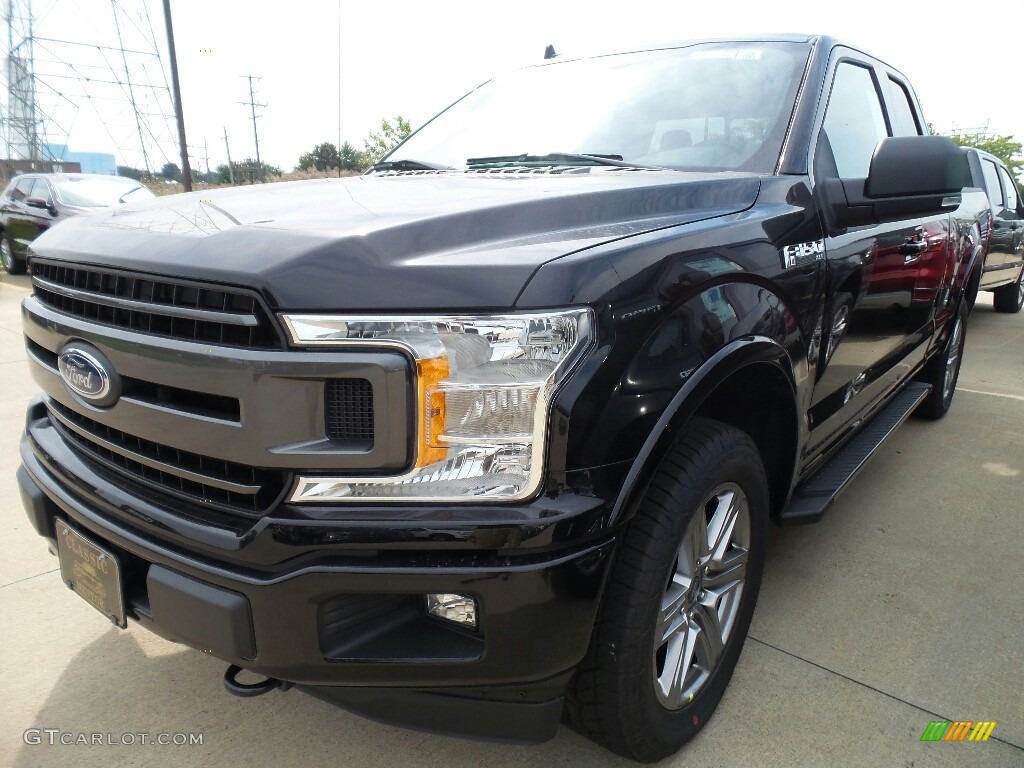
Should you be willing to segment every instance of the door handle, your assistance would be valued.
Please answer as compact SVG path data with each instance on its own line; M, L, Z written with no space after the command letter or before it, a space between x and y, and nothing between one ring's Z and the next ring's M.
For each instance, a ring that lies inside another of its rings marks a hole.
M899 251L904 254L919 254L924 251L929 247L929 243L924 240L912 240L908 239L904 244L900 246Z
M922 254L929 246L927 239L925 239L922 232L918 232L915 236L908 236L905 241L899 248L899 252L904 255L904 265L910 265L920 260Z

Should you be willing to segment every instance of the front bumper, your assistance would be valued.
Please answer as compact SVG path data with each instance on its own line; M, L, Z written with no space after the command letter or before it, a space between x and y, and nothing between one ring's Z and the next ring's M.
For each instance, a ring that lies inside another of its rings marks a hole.
M146 504L121 490L65 444L37 405L30 412L18 477L25 508L37 533L55 543L54 522L58 517L121 559L127 615L161 636L187 644L251 671L289 682L366 715L427 729L491 738L536 741L552 736L557 725L564 685L588 646L614 541L609 532L539 548L511 546L507 531L484 548L451 548L410 537L403 545L345 548L343 530L337 523L264 519L237 537L237 549L219 551L208 542L189 546L184 530L161 531ZM480 626L474 633L425 614L424 594L453 592L476 597ZM330 534L321 548L307 546L317 526ZM583 515L567 515L558 525L594 519L594 508ZM301 527L303 546L288 550L294 526ZM266 557L276 541L278 558ZM521 542L535 533L524 530Z

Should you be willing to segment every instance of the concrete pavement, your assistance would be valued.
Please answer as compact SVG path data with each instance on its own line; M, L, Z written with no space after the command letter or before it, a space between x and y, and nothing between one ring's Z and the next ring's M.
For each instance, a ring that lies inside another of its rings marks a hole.
M997 315L983 293L971 321L958 396L949 417L938 423L910 420L817 526L772 531L765 581L752 629L734 678L716 715L697 739L665 766L1024 766L1024 588L1024 316ZM227 695L221 684L224 663L197 651L168 643L136 627L119 632L62 585L53 559L25 520L14 477L25 406L35 390L24 361L18 305L28 289L28 280L6 276L0 284L0 457L0 650L0 713L0 766L324 765L343 766L607 766L629 765L563 727L555 740L535 748L485 744L405 731L361 719L293 691L244 700ZM199 745L96 745L25 744L23 733L30 728L120 734L203 734ZM920 743L929 720L998 720L987 743Z

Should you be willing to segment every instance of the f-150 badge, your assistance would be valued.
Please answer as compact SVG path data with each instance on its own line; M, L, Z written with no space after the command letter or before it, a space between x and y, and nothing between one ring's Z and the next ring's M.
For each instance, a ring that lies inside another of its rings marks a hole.
M818 240L786 246L781 250L782 264L787 269L812 263L824 259L825 255L825 249L824 240Z

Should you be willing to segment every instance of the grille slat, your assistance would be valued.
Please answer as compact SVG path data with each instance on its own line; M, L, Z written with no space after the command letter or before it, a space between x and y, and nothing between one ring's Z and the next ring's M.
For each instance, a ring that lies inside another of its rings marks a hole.
M33 262L33 281L35 297L58 311L107 325L128 328L142 333L199 342L257 349L279 349L284 345L273 321L254 294L166 278L157 278L92 267L66 266L36 258Z
M244 484L221 479L212 473L204 474L209 468L205 466L204 457L199 457L199 473L167 463L180 460L181 452L153 443L153 455L146 455L138 451L146 441L136 438L130 442L123 433L118 434L116 442L104 438L96 434L85 433L73 420L64 416L54 408L50 414L82 438L90 441L100 447L118 454L124 459L164 473L177 475L186 480L240 494L254 495L260 491L260 486L251 484ZM227 475L225 470L222 475Z
M136 483L187 500L233 513L249 516L259 515L268 510L279 498L287 481L287 472L252 467L185 451L137 437L97 422L51 400L48 404L52 423L67 443L81 453L130 483Z

